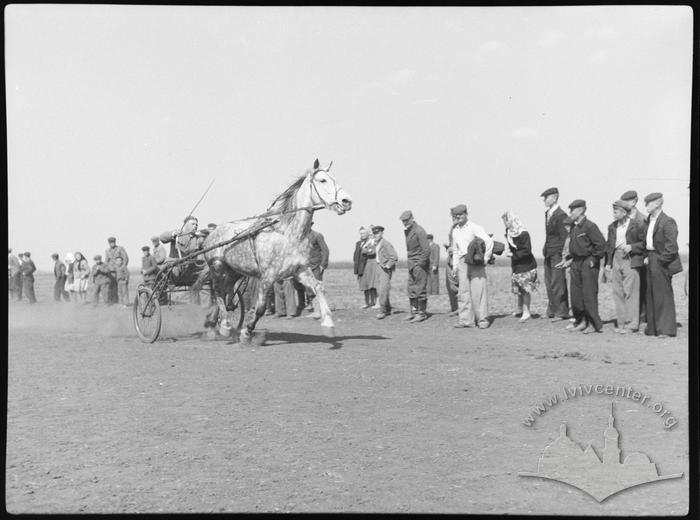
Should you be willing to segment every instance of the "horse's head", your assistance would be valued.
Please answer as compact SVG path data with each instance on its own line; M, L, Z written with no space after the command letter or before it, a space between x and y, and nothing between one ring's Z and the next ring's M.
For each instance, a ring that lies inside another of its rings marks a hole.
M308 172L308 178L311 188L311 196L313 205L322 204L328 209L333 209L339 216L350 210L352 206L352 200L350 196L340 185L329 172L332 161L327 168L321 168L317 158L314 163L313 169Z

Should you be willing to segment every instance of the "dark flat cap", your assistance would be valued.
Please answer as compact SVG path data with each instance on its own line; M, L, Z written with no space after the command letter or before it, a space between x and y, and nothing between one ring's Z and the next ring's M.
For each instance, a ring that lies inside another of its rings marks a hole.
M24 251L23 256L31 256L31 253L29 252L25 252Z
M50 255L52 256L51 257L55 259L58 259L59 255L55 253L54 253Z
M109 242L116 242L116 238L114 237L110 237L106 240Z
M454 215L458 215L462 214L467 213L467 206L463 204L459 204L452 208L451 209L451 214Z
M140 249L143 251L150 251L150 247L148 246L144 246Z
M434 235L432 234L428 234L425 236L429 239L433 239L434 237Z
M372 229L371 227L373 233L381 231L384 231L385 228L383 226L379 225L374 225L376 226L372 226Z
M210 223L206 226L212 229L216 228L217 226L218 225L214 223Z
M558 188L554 187L551 187L542 192L540 196L543 197L545 197L554 194L558 194Z
M102 259L102 255L98 254L93 257L93 260L100 260Z
M636 191L632 190L630 190L623 193L620 197L620 199L624 201L628 201L634 199L638 199L638 195Z
M577 199L575 200L568 205L569 209L574 209L580 207L586 207L586 203L585 200L581 199Z
M149 239L153 242L160 242L160 238L158 236L154 236Z
M630 211L631 207L631 205L628 201L622 200L617 200L612 204L613 208L618 208L622 209L626 211Z
M655 193L648 194L644 199L645 203L646 203L659 199L663 197L663 194L659 192L653 192Z
M410 210L406 210L399 217L401 221L407 220L413 217L412 211Z

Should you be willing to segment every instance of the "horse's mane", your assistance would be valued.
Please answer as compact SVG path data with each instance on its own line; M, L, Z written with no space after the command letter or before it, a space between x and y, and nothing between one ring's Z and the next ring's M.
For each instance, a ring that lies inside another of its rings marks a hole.
M274 209L283 212L292 210L295 202L295 196L306 178L307 173L299 177L274 200L267 211L270 211Z

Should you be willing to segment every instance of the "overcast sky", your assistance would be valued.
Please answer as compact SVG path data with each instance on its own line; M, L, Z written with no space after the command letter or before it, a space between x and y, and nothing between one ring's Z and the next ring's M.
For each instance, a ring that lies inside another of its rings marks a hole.
M692 10L684 6L564 7L360 8L10 5L5 12L8 161L8 245L18 252L30 249L39 269L50 269L52 252L83 251L89 258L105 251L107 237L114 234L139 266L140 248L154 234L178 226L213 178L216 182L196 212L201 224L227 221L259 213L318 157L323 165L334 160L332 172L354 199L353 211L341 217L324 210L314 217L331 250L331 261L351 259L359 225L382 224L403 259L406 249L398 214L412 208L417 221L442 244L450 226L449 207L465 202L473 220L503 239L502 213L509 209L519 215L531 233L536 254L543 244L544 210L539 193L557 185L564 206L578 197L587 200L589 217L604 231L611 220L611 203L628 189L665 193L665 211L678 220L681 251L688 241L692 49Z

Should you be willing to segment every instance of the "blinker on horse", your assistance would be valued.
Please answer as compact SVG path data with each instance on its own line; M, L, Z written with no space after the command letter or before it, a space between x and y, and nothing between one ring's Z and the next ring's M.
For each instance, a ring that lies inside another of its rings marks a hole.
M317 158L312 169L308 170L277 197L268 209L266 216L274 216L279 222L264 229L247 239L216 248L205 254L216 294L217 305L207 320L209 324L216 323L216 314L222 315L222 328L231 327L227 322L224 296L242 275L259 279L257 299L248 313L240 335L241 343L247 343L265 310L265 296L276 281L293 277L316 294L314 301L315 310L319 312L324 333L330 337L334 337L334 325L331 311L326 300L322 282L315 278L309 266L309 232L313 213L319 206L341 215L352 209L352 199L329 172L330 166L322 169ZM223 242L261 223L261 220L249 222L233 222L221 225L212 231L203 244L204 248Z

